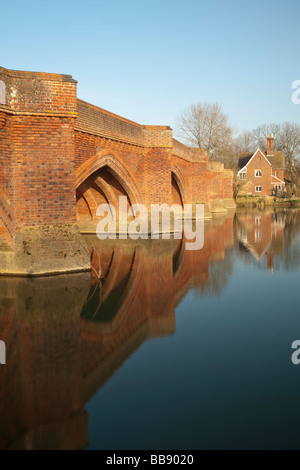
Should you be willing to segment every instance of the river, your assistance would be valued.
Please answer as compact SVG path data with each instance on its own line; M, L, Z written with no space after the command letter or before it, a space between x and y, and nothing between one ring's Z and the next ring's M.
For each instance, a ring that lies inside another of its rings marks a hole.
M238 212L227 216L220 215L205 223L204 247L199 251L186 251L184 240L113 240L101 241L95 236L85 236L92 258L92 275L88 273L33 279L0 277L0 339L6 343L6 365L0 365L0 449L151 449L155 450L230 449L300 449L298 418L300 411L300 367L292 363L292 343L300 338L299 291L300 282L300 210L291 210Z

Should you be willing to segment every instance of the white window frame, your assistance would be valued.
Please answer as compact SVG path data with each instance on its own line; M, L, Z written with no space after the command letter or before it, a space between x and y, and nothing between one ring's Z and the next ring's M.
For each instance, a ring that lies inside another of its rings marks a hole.
M262 241L262 231L258 230L255 230L255 242L258 243Z
M247 178L247 167L245 167L241 169L238 173L239 179L242 180L246 180ZM243 175L243 177L240 176Z
M255 189L256 194L257 193L261 193L262 191L262 186L256 186ZM259 188L261 189L258 189Z
M274 187L275 192L277 188L278 191L282 191L282 185L279 184L274 186Z
M279 172L277 171L275 171L275 177L278 178Z
M262 170L260 169L256 169L255 172L255 177L257 178L261 178L262 176ZM257 172L260 172L259 176L258 174L257 176Z

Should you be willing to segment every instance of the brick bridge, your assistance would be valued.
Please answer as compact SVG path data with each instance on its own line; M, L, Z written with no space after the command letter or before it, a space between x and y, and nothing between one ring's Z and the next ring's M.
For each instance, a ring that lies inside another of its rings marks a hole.
M77 99L77 83L71 76L54 74L12 71L0 67L0 231L1 238L0 253L0 274L40 275L50 273L82 271L90 269L90 255L77 227L85 231L94 231L97 206L102 203L116 204L120 195L127 195L129 204L142 203L148 207L154 203L204 203L207 217L213 212L221 212L233 207L233 174L221 164L209 162L204 153L187 147L172 138L172 128L165 126L144 126L115 115L81 100Z

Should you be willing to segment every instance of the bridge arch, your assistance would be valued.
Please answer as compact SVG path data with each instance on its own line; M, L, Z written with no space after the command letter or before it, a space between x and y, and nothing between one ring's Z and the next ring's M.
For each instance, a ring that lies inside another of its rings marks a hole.
M110 204L115 207L118 214L119 196L126 196L128 207L141 202L141 195L134 177L115 154L109 153L103 151L92 157L79 167L76 173L77 215L79 219L84 218L88 218L95 219L97 207L101 204Z

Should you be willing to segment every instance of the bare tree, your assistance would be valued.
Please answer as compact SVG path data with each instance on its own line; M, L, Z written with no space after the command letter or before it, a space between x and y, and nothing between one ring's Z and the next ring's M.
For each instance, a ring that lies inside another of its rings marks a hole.
M298 159L300 155L300 125L293 123L287 123L282 124L280 131L279 137L279 141L280 150L285 152L287 167L291 172L295 167Z
M234 154L238 155L239 154L244 153L248 153L252 152L254 147L254 143L252 133L246 130L238 136L233 140L232 147Z
M232 169L234 171L238 171L238 165L239 159L241 155L253 152L254 145L251 132L245 130L244 132L231 141L231 145L226 148L222 151L222 156L221 160L224 164L226 168Z
M207 150L209 159L216 160L222 160L222 155L226 149L230 147L232 136L232 129L228 122L228 116L222 112L221 106L217 103L212 104L206 103L198 103L190 106L184 111L180 115L177 120L176 126L179 137L182 138L187 145Z
M269 135L274 134L274 150L282 150L280 147L280 136L281 128L280 124L273 124L267 125L265 124L260 126L252 131L252 140L255 151L258 147L259 149L265 152L267 151L267 139Z
M252 132L252 137L256 147L262 148L260 150L266 151L267 138L269 134L274 134L274 150L283 151L285 152L287 167L291 172L294 167L297 160L300 156L300 126L299 124L287 122L281 125L279 124L263 125L259 127Z
M300 174L299 170L300 166L299 162L300 160L300 124L287 122L281 125L279 124L263 125L259 127L252 132L253 141L255 142L255 146L261 148L261 150L266 151L267 136L270 134L274 134L274 150L285 152L286 164L286 171L285 175L288 180L292 182L297 191L299 191L300 179Z

